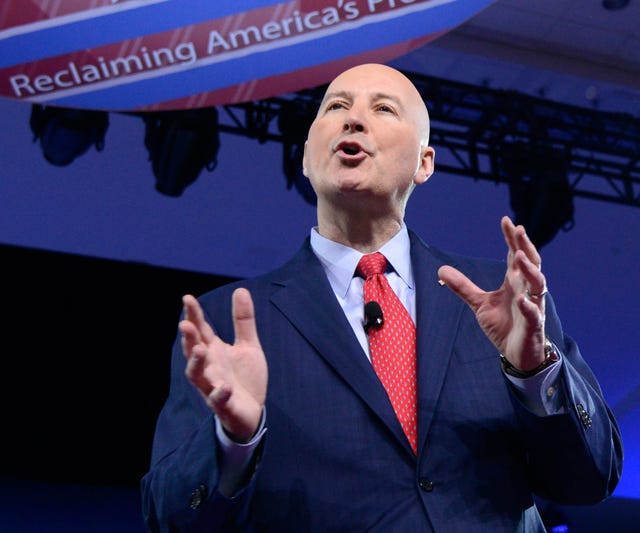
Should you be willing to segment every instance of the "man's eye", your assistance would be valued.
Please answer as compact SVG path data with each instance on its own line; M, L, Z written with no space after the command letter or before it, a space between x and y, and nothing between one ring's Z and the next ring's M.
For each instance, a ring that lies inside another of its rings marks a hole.
M342 104L338 102L334 102L330 104L329 105L327 108L328 111L339 109L344 107L343 104Z
M393 113L393 109L389 106L383 104L378 106L378 110L381 111L391 113Z

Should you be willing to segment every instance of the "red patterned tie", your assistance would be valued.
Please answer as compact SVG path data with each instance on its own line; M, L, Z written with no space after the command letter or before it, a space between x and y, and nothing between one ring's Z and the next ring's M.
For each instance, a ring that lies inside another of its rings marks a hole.
M413 321L409 314L390 286L384 274L387 263L386 257L379 253L363 255L357 266L357 273L364 277L364 297L365 303L376 301L382 309L384 321L381 327L371 327L368 331L371 358L374 369L386 390L396 414L414 452L417 453L417 413L416 382L416 333Z

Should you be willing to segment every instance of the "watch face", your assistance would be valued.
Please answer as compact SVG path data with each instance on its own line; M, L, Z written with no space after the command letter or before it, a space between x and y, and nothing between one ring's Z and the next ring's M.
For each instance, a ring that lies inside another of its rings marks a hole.
M545 362L547 362L547 365L555 362L559 361L560 357L557 349L555 345L551 341L547 339L545 343L545 349L544 347L545 355Z

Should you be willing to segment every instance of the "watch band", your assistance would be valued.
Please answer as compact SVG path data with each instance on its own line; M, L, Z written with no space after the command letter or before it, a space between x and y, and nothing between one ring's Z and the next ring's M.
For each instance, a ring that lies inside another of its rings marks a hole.
M531 377L537 374L556 362L560 360L559 352L554 343L547 338L545 338L544 352L545 358L542 363L533 369L527 371L521 370L512 365L504 355L500 353L501 364L504 372L513 377L523 379Z

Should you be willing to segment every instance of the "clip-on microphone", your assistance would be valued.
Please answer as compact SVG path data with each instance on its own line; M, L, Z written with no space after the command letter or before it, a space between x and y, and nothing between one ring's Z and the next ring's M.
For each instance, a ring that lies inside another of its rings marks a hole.
M364 327L365 333L369 334L368 333L371 327L375 327L376 329L380 329L384 322L383 312L379 304L375 301L370 301L365 304L364 308L365 320Z

